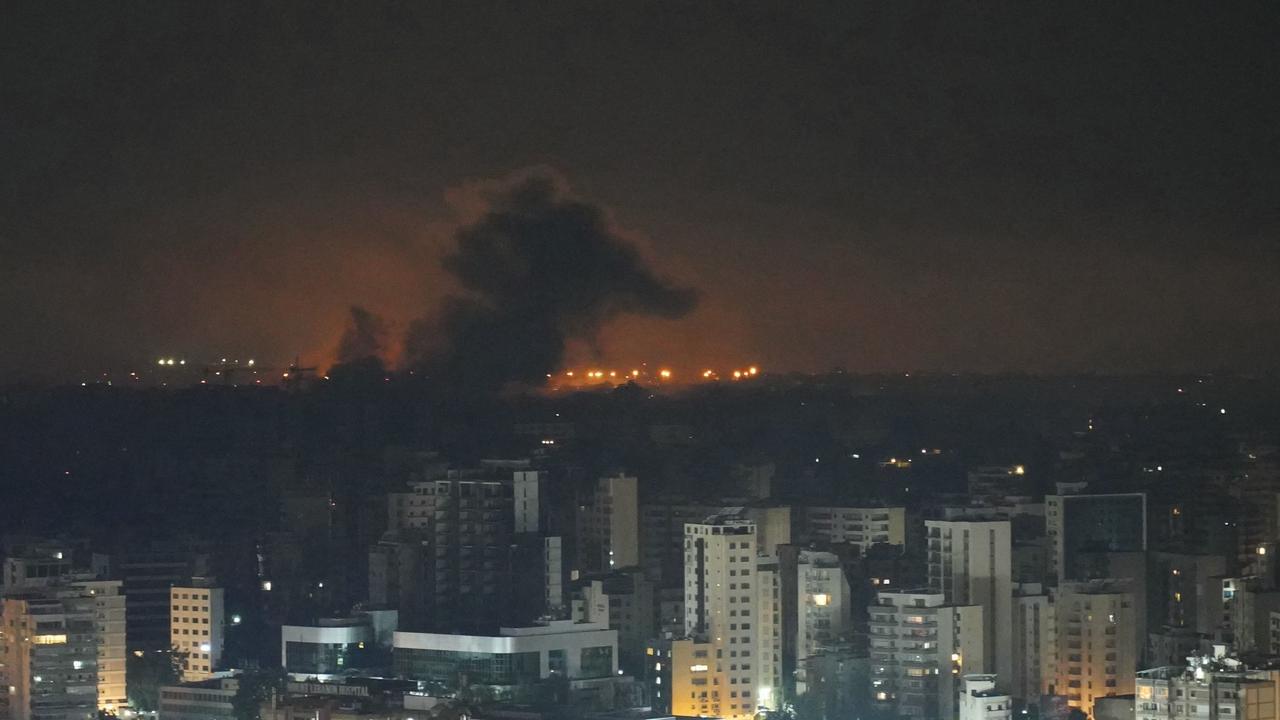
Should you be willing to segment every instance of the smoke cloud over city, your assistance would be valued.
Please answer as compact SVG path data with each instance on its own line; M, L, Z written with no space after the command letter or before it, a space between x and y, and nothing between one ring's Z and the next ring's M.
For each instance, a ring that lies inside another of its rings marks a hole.
M455 231L456 247L443 258L442 265L462 291L447 297L440 309L411 323L404 345L407 363L465 387L495 390L509 383L539 384L561 365L569 341L594 345L603 326L617 316L628 314L676 319L687 315L697 304L698 292L661 276L645 260L637 248L620 234L601 207L573 196L562 179L548 171L530 171L481 187L478 218Z

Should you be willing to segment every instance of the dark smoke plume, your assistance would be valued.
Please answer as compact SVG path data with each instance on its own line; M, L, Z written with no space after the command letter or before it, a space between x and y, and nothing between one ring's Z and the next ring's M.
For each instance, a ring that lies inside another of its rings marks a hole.
M358 305L351 305L350 310L350 321L340 340L335 360L340 364L350 363L372 357L381 357L386 348L387 328L385 322L375 314Z
M599 207L568 196L561 182L547 174L531 174L510 181L488 195L485 211L478 221L456 231L457 249L443 259L443 267L460 282L467 295L450 297L437 317L415 323L405 344L411 360L454 385L491 392L509 383L540 384L562 364L568 340L594 344L604 323L623 313L673 318L683 317L697 305L696 291L673 284L648 267L636 249L617 234Z

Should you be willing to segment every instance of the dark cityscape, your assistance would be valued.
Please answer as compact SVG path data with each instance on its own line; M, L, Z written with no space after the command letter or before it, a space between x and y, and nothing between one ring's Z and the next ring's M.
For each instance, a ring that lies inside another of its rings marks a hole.
M714 3L160 2L62 4L20 1L0 9L0 720L1280 720L1280 7L1274 4Z

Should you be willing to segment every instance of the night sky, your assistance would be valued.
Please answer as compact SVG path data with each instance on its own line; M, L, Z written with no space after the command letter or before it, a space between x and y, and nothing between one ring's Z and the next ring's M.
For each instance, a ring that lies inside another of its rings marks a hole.
M441 262L493 201L486 191L536 174L592 209L647 262L646 282L697 289L698 305L688 315L609 313L598 336L573 340L568 359L626 366L644 359L690 368L755 362L770 370L1136 371L1274 368L1280 346L1280 7L1277 3L942 3L878 1L830 3L266 3L12 3L0 12L0 367L8 377L58 377L146 365L161 355L333 361L353 304L376 314L395 337L465 289Z

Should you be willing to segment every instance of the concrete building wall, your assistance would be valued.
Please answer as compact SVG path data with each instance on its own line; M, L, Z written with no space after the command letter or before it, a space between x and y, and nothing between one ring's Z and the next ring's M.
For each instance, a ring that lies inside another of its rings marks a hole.
M1047 583L1056 585L1061 582L1085 579L1080 577L1075 566L1077 553L1084 549L1100 549L1112 552L1138 552L1147 550L1146 494L1140 493L1099 494L1045 495L1046 532L1051 548L1048 554Z
M948 720L957 716L957 681L966 668L984 666L983 609L979 606L947 606L943 594L924 591L879 592L875 604L870 607L870 690L873 706L877 711L903 717Z
M1099 582L1063 584L1056 598L1057 656L1054 686L1055 694L1066 696L1070 706L1092 715L1095 700L1101 697L1130 694L1134 692L1135 675L1139 654L1134 607L1136 600L1123 584L1103 581Z
M171 620L170 625L171 646L186 655L181 678L183 682L196 682L209 678L218 668L223 650L225 613L223 588L197 583L186 586L173 586L170 591Z
M1011 527L1008 519L991 520L927 521L926 526L928 549L928 574L930 591L942 593L948 603L959 605L980 605L984 611L984 655L988 666L968 666L971 671L997 674L1005 678L1013 678L1013 590L1011 556Z
M756 566L756 644L757 671L755 698L758 709L777 710L783 698L782 657L783 649L781 619L783 611L780 568L777 559L770 557L759 557Z
M94 598L94 619L98 637L96 665L99 709L113 714L128 704L126 675L127 650L126 635L126 599L123 594L121 580L86 580L73 583Z
M796 667L800 667L806 659L826 646L834 644L851 629L852 603L851 590L838 557L832 553L813 551L801 551L797 560L796 637Z
M1040 695L1045 694L1056 670L1055 652L1056 646L1056 625L1053 606L1048 595L1041 592L1039 588L1032 588L1025 594L1017 594L1014 599L1014 622L1013 629L1014 651L1009 690L1012 696L1024 702L1034 702Z
M812 506L804 509L804 536L807 540L837 543L850 543L865 553L868 547L877 543L883 543L902 546L907 542L907 519L905 507L854 507Z
M762 580L756 575L756 524L740 517L721 516L685 525L685 634L690 644L680 646L680 652L707 653L708 662L673 663L673 687L690 687L687 694L672 692L673 712L680 714L696 705L699 712L688 713L739 719L754 717L759 699L757 688L762 660L758 655L761 616L757 608ZM701 690L692 689L702 675L712 678L704 704ZM699 677L680 679L686 673ZM690 668L707 665L702 671Z
M988 674L970 674L962 676L960 683L959 710L958 720L1009 720L1012 714L1012 697L997 690L997 676Z
M92 597L77 590L65 591L49 588L36 591L25 591L19 596L4 599L0 641L3 680L7 687L7 720L90 720L97 716L99 691L96 672L97 626L94 621L95 603Z

